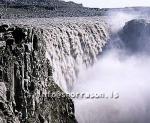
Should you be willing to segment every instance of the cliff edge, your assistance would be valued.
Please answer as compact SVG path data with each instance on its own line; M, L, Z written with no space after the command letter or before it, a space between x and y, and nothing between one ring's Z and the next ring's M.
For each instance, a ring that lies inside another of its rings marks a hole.
M38 21L38 24L35 24L35 20L24 20L26 23L23 22L23 20L13 22L13 20L5 20L0 23L7 23L0 26L0 122L3 123L61 123L75 123L77 122L74 115L74 105L72 99L64 92L69 89L70 89L76 78L79 70L80 70L78 66L83 65L87 67L95 62L97 57L107 42L108 36L108 32L106 24L99 18L88 21L87 22L87 18L71 18L66 21L60 21L61 19L57 21L53 22L52 19L46 21L48 22Z

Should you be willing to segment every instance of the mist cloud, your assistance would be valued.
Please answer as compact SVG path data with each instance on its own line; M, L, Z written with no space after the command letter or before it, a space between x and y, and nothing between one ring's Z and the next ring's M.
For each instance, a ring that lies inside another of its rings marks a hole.
M85 100L87 99L81 100L75 99L76 116L79 123L137 123L148 123L150 120L150 94L149 96L150 90L150 75L149 77L150 69L150 54L141 52L131 54L127 54L126 50L129 50L125 48L116 47L116 43L120 45L122 41L117 34L119 30L120 31L127 21L129 21L137 17L130 14L122 13L123 12L117 14L115 19L110 22L114 34L109 42L116 42L114 43L109 43L110 46L104 51L103 55L100 56L98 61L95 65L88 69L81 71L79 76L78 81L74 86L73 92L100 93L105 92L103 93L109 94L114 91L119 93L119 99L103 99L91 100L93 99Z

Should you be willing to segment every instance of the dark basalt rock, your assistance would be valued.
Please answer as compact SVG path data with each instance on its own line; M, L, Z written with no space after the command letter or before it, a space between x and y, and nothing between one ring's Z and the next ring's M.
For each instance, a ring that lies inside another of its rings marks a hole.
M134 19L136 20L132 20L128 22L127 22L121 31L119 35L123 42L125 46L128 50L128 51L133 52L139 52L143 51L141 52L149 51L150 41L150 23L143 19Z
M1 38L3 42L6 42L6 45L0 45L0 123L59 123L76 123L74 112L74 105L72 101L60 88L53 80L52 73L53 75L52 69L47 58L45 58L45 44L42 38L42 34L41 29L37 29L29 27L9 26L6 30L3 24L0 28ZM66 96L60 97L56 97L52 96L52 93L57 93L59 92ZM4 28L5 30L1 30ZM37 44L40 43L40 45Z
M8 27L8 25L1 25L0 28L0 33L5 32L6 32L6 31Z

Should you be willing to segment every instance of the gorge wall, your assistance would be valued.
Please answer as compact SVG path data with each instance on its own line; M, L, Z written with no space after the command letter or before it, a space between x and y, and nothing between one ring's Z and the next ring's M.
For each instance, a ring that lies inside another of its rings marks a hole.
M72 99L64 93L71 89L81 67L87 67L92 64L96 61L97 57L107 42L109 35L109 30L105 22L99 18L68 18L66 21L64 17L59 19L44 19L36 20L32 19L28 20L1 20L0 33L0 102L0 122L3 123L61 123L75 123L77 122L74 115L74 105ZM59 93L58 92L65 95L61 97L52 96L53 93Z

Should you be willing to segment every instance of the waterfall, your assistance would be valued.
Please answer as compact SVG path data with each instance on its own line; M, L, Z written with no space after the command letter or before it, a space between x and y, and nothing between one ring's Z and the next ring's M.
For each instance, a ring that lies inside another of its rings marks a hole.
M86 68L94 63L97 59L98 54L100 54L100 53L107 42L108 38L108 28L106 28L106 24L100 20L96 22L92 22L81 23L83 22L77 23L69 23L54 25L43 31L43 35L45 42L46 40L47 49L46 56L50 61L50 63L53 68L53 78L57 83L57 84L65 90L69 91L73 89L72 88L75 82L79 72L82 68Z
M105 20L108 20L103 17L93 17L91 18L63 18L39 19L1 20L2 25L6 23L10 25L14 24L12 27L21 29L24 35L27 35L27 42L23 44L22 49L27 47L29 54L26 55L28 59L26 64L31 72L36 73L36 77L39 78L39 83L32 78L30 79L35 81L36 86L35 93L32 93L33 103L33 110L35 106L34 103L41 101L38 99L42 96L41 104L43 104L43 100L48 91L56 93L57 90L62 93L67 92L73 100L66 96L64 103L61 99L56 100L52 97L52 101L44 105L46 108L48 104L51 114L47 119L42 113L43 109L37 119L46 119L50 120L50 117L56 122L62 122L60 121L68 122L68 117L75 122L76 122L74 115L74 108L73 101L75 105L75 112L76 118L79 123L142 123L147 123L150 121L149 116L150 112L149 105L149 92L150 88L149 83L150 80L149 75L149 67L150 63L149 50L150 42L149 44L150 26L149 22L142 19L124 18L120 17L111 22ZM8 60L10 64L8 66L9 69L14 70L16 66L11 65L11 61ZM26 82L27 79L23 81L24 76L24 72L21 72L22 76L21 83ZM13 50L13 47L19 46L7 41L10 45L14 45L9 49ZM16 91L11 91L11 96L16 93L16 101L18 96ZM67 112L67 117L63 118L66 114L62 115L65 107L65 112ZM30 59L33 60L33 65L30 65ZM9 80L11 84L15 83L17 85L14 81ZM16 43L18 38L14 35ZM20 71L24 71L24 67L21 68ZM11 74L14 71L7 71ZM1 45L6 45L3 41ZM26 57L22 60L26 62ZM12 85L14 88L17 90L16 86ZM21 81L19 77L17 81ZM50 86L50 90L46 89ZM56 108L57 109L56 116L55 114ZM37 73L36 69L40 70ZM49 110L45 112L48 114ZM121 19L125 19L122 22ZM12 31L12 28L8 29ZM0 89L5 92L5 90ZM111 25L111 27L107 25ZM19 26L24 25L26 26Z
M67 18L35 19L1 20L0 33L1 41L0 46L1 50L0 54L1 54L0 60L1 60L0 68L1 68L0 72L2 76L0 77L2 84L0 85L2 93L0 96L3 96L4 98L1 103L1 109L3 110L4 114L0 119L7 121L12 120L15 122L29 122L38 121L42 122L65 123L77 123L74 113L74 104L72 100L65 92L70 92L75 84L80 70L87 68L95 63L98 55L102 52L102 50L108 41L109 37L109 29L106 23L103 18L94 17L92 18ZM64 97L55 94L61 93ZM9 104L5 103L8 99Z
M65 91L71 91L75 82L79 72L82 68L86 68L91 65L97 60L97 56L101 53L103 48L106 44L108 42L110 29L104 19L100 17L93 17L89 18L89 17L72 18L68 18L64 17L66 18L54 18L48 19L50 18L40 19L41 18L33 19L22 19L14 20L16 19L6 20L1 20L1 23L4 23L20 25L28 25L32 28L38 29L42 30L42 37L43 41L46 45L46 52L45 56L49 59L50 65L52 67L53 77L54 81Z
M149 83L150 81L149 72L150 72L149 68L150 64L149 46L149 33L150 35L149 28L150 30L149 22L139 19L132 20L133 18L123 20L119 20L124 23L117 25L116 21L116 26L112 25L112 34L106 48L100 56L98 61L91 67L87 69L82 70L79 74L78 82L74 86L72 93L80 95L74 97L75 111L76 117L79 123L148 123L150 120L149 116L150 114L150 107L149 109L150 97L149 95L150 91L150 87ZM101 96L97 99L97 94ZM111 20L108 21L112 24ZM118 19L120 17L113 19ZM95 96L93 99L93 95ZM120 18L121 19L125 18Z

